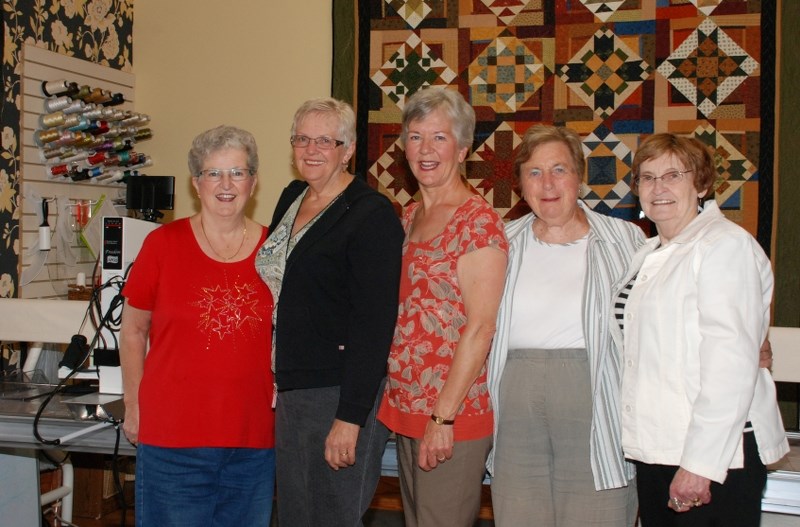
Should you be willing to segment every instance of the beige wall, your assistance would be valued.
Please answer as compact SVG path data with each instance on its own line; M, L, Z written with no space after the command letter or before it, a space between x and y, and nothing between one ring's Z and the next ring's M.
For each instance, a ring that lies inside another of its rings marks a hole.
M147 174L176 176L175 218L193 214L197 205L191 193L186 157L191 141L199 132L220 124L236 125L251 131L258 142L261 165L252 218L267 224L280 191L292 178L288 138L294 110L307 98L330 95L331 63L331 0L235 0L231 1L163 0L136 0L134 4L133 70L136 76L136 110L151 115L154 139L142 145L142 150L153 157L154 163Z

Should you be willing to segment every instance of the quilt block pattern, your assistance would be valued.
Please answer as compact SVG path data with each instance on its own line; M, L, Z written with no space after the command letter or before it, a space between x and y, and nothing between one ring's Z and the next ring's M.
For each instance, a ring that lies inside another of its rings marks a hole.
M359 173L402 207L418 197L418 189L406 163L399 139L401 114L406 99L417 90L436 85L459 91L474 108L477 118L475 141L463 167L464 181L509 220L529 212L515 185L513 158L524 132L535 123L569 126L582 135L587 164L582 197L593 209L621 218L638 220L640 212L631 188L631 162L641 140L654 133L667 132L698 137L712 148L719 166L715 198L727 215L753 234L759 233L760 209L771 206L759 196L771 188L772 174L761 168L772 149L771 134L762 131L762 117L773 110L772 92L762 88L762 73L774 58L762 59L762 9L773 18L775 6L769 1L721 0L352 0L358 8L358 28L369 48L359 50L361 76L356 79L359 95L354 102L359 116Z

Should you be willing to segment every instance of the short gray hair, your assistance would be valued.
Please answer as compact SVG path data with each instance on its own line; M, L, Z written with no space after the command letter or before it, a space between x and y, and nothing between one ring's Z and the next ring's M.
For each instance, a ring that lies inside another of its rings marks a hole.
M247 157L247 166L253 173L257 173L259 165L257 146L254 136L248 131L233 126L221 125L204 132L195 137L188 154L188 165L191 176L198 176L205 160L208 156L217 151L227 149L236 149L243 150Z
M329 97L310 99L303 103L295 113L291 130L291 136L295 135L298 124L311 114L315 114L330 115L336 117L339 123L338 136L332 139L344 141L344 148L347 148L356 141L356 132L355 125L356 117L353 109L348 103Z
M540 124L530 126L525 133L517 150L514 161L514 172L518 183L521 176L521 166L527 162L538 146L548 143L561 143L568 148L573 166L579 179L582 182L586 168L586 162L583 151L583 143L577 132L568 127Z
M408 127L411 122L421 120L438 110L442 110L449 119L459 148L471 148L474 138L476 118L473 108L468 104L460 93L456 90L437 87L429 87L417 91L405 103L402 116L402 129L401 140L404 145L408 132Z

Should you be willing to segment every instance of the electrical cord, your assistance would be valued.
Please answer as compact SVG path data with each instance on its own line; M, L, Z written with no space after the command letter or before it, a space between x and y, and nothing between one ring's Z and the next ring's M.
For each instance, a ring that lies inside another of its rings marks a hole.
M103 329L108 329L114 340L117 349L119 349L116 334L121 326L121 308L124 303L124 298L121 293L131 268L132 262L125 271L123 277L115 276L99 287L93 289L88 308L80 327L79 334L81 333L86 322L90 317L96 330L90 343L86 348L84 355L71 369L69 373L47 396L42 402L37 410L33 424L33 433L36 440L45 445L57 446L61 444L61 439L46 439L39 432L39 422L46 407L56 394L64 388L68 380L75 375L100 340L105 341L102 335ZM124 488L120 482L119 459L119 449L123 419L108 418L99 421L111 423L114 427L116 434L112 460L112 471L115 487L118 493L121 512L120 521L120 526L125 527L128 506L124 494ZM108 288L116 288L116 293L112 299L107 310L103 314L100 299L100 292ZM60 466L69 458L68 452L61 462L56 462L42 449L42 454L55 465ZM67 527L76 526L63 520L54 512L55 517ZM96 273L98 260L92 275L92 284ZM95 314L99 317L99 323L96 323ZM114 315L119 308L120 315Z
M119 308L124 302L124 297L120 294L125 281L115 277L93 291L93 297L99 297L100 290L110 287L114 285L118 285L118 292L112 299L106 312L101 318L91 342L87 347L82 357L72 368L67 376L59 381L58 385L51 391L47 395L38 408L34 418L33 427L33 433L36 440L45 445L57 446L61 444L61 439L45 439L39 432L39 423L42 415L46 407L50 402L64 387L69 379L71 379L78 371L81 365L86 361L101 337L102 330L107 327L108 321L112 319L115 310ZM125 274L126 278L130 268L130 265ZM84 321L81 326L82 328L86 321L86 317L84 317Z

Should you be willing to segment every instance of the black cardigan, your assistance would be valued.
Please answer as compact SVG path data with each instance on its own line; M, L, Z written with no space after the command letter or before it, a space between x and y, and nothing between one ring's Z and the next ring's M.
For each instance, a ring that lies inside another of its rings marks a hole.
M293 249L287 260L277 309L276 330L276 381L279 390L341 386L341 393L336 418L363 426L373 406L379 385L386 374L386 366L398 311L398 296L404 234L399 220L389 200L357 177L308 230ZM294 180L282 191L269 229L273 232L288 208L308 185L304 182Z

